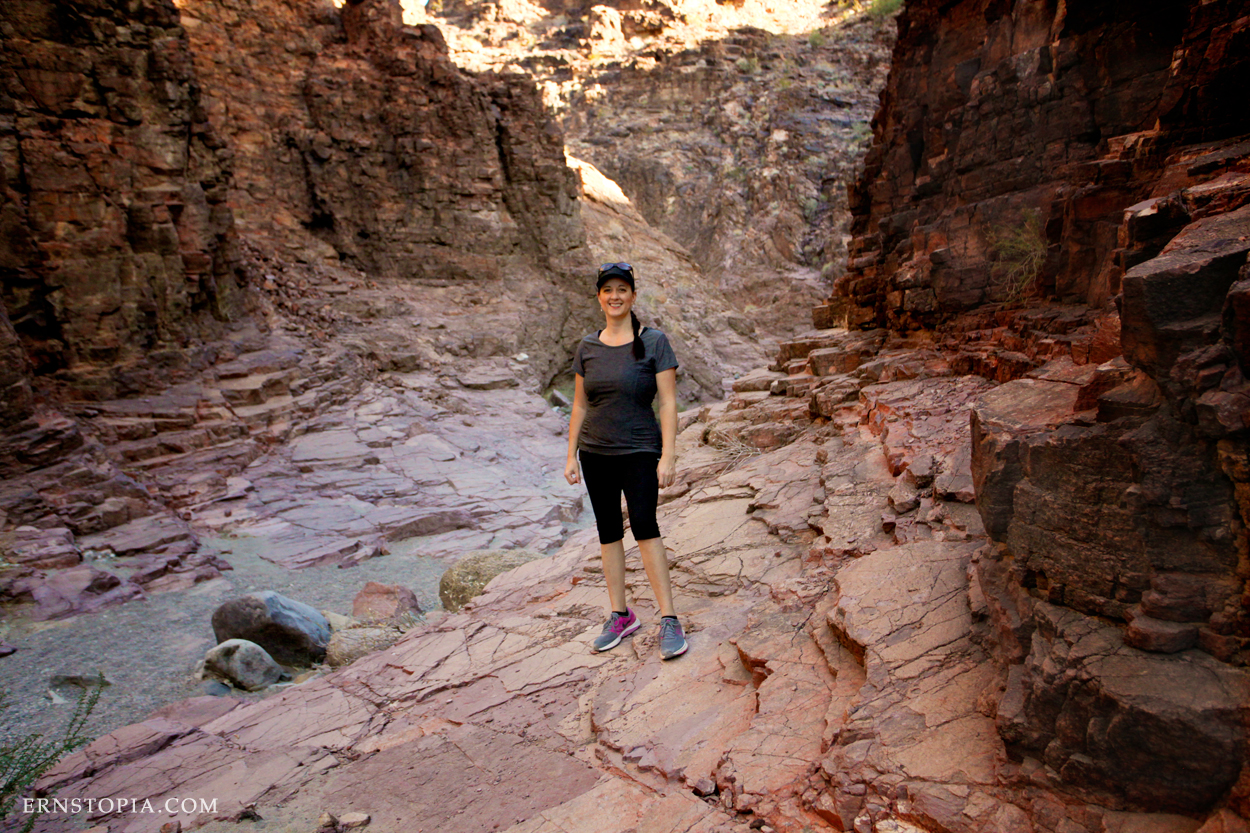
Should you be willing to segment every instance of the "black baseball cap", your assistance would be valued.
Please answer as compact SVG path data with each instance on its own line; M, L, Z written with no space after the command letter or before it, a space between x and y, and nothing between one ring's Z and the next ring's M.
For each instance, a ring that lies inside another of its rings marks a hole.
M607 280L617 278L626 282L632 289L636 289L634 271L631 264L622 262L606 263L599 266L596 285L597 289L602 287Z

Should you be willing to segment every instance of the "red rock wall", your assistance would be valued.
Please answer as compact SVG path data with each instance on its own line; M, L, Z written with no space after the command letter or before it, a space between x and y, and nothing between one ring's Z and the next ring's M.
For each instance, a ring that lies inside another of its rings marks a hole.
M35 374L57 374L81 395L112 396L160 382L157 373L139 367L154 354L164 367L185 363L184 349L220 331L221 321L240 312L241 300L231 243L232 221L224 201L229 172L202 111L187 43L171 1L145 0L125 6L45 0L15 0L5 4L0 54L0 296Z
M1250 32L1247 2L1207 3L1185 0L1150 3L1073 4L1043 0L964 0L954 3L911 0L901 14L893 67L874 125L875 142L858 185L851 189L854 234L848 271L834 293L849 300L851 325L926 326L951 314L1004 298L1006 290L994 267L1003 260L990 244L994 234L1024 227L1032 211L1045 244L1045 263L1035 287L1044 298L1102 306L1117 293L1125 265L1116 258L1123 210L1154 192L1170 150L1183 143L1220 140L1250 131L1250 108L1244 107L1244 91L1250 79Z
M893 69L874 124L875 144L851 199L854 222L848 274L836 287L851 326L936 330L938 343L956 350L951 366L1006 382L978 399L973 416L972 466L978 509L995 542L975 567L995 650L1003 664L1005 692L996 706L999 732L1017 752L1043 761L1070 789L1113 794L1132 807L1197 813L1225 800L1245 767L1245 666L1250 659L1250 485L1250 389L1245 338L1250 205L1250 2L1205 3L1181 0L1147 4L909 0L901 15ZM996 238L1032 219L1044 259L1029 298L1009 298ZM1192 695L1192 704L1167 712L1158 697L1179 688Z
M452 65L436 26L402 27L398 3L376 0L346 4L340 12L327 2L188 0L181 5L212 120L230 140L239 187L231 195L242 233L266 240L300 260L348 263L375 275L436 280L497 277L519 264L560 269L561 258L583 244L576 181L564 161L562 136L546 115L534 85L519 78L471 77Z

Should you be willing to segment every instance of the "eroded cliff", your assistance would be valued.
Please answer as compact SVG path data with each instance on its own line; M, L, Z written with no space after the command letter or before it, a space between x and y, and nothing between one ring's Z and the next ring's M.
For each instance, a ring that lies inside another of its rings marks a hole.
M980 397L973 411L972 468L980 511L996 549L976 569L1007 683L996 709L999 731L1012 748L1045 761L1071 789L1109 791L1139 806L1197 811L1221 800L1243 772L1245 704L1237 687L1250 635L1245 451L1248 433L1244 301L1250 215L1250 121L1237 93L1250 79L1250 6L1244 3L1077 7L1062 3L914 2L899 17L899 39L864 173L851 195L854 234L848 273L837 287L837 301L815 317L827 323L844 299L851 327L887 327L946 349L953 367L1008 383ZM1194 692L1194 702L1153 709L1174 686Z
M37 377L56 377L81 394L101 399L157 385L163 374L210 360L194 347L223 334L225 322L243 314L242 280L227 196L231 171L222 140L209 123L178 14L171 4L152 1L124 10L104 5L25 2L6 8L0 64L4 95L0 102L0 178L4 203L0 208L2 299L26 360L5 361L6 373L25 366ZM15 396L13 417L30 409Z

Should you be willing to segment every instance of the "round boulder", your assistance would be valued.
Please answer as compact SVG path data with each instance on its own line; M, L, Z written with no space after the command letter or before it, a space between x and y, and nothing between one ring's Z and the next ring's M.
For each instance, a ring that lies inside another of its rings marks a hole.
M362 588L353 601L352 617L363 622L391 621L407 617L418 617L423 613L414 591L399 585L387 585L371 581Z
M293 666L306 666L322 661L331 635L329 623L323 615L309 605L291 599L272 591L261 591L223 603L212 615L212 624L215 635L219 643L232 639L244 639L260 645L280 664Z
M440 581L439 595L444 607L449 612L459 611L468 601L480 594L488 583L498 575L543 556L535 551L519 550L483 550L470 552L444 573Z
M283 677L283 671L264 648L257 644L243 639L230 639L209 650L205 657L203 669L205 673L248 691L260 690L277 682Z

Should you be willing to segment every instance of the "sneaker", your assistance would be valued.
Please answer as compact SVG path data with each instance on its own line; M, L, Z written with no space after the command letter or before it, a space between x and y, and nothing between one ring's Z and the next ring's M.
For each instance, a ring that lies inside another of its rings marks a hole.
M623 615L613 612L605 624L601 634L594 640L593 645L595 651L600 652L610 650L619 644L623 638L635 632L640 626L640 622L632 610L627 607L627 613Z
M660 626L660 645L661 659L666 660L671 659L686 653L688 646L681 624L674 618L662 618Z

